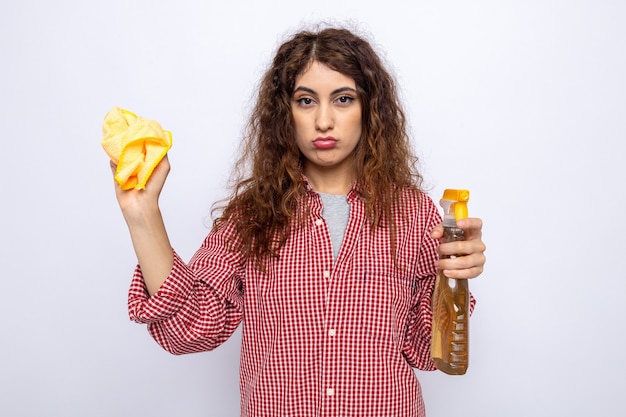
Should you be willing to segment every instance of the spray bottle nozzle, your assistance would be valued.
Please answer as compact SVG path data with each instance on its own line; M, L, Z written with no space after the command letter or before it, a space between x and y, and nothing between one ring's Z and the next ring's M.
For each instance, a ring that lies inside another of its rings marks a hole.
M444 226L456 226L456 221L468 217L467 201L469 201L469 190L457 189L446 189L440 202L441 207L444 209Z

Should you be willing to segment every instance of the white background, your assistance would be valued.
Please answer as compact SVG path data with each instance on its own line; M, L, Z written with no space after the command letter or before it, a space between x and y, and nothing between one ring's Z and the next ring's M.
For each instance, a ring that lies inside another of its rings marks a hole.
M419 372L429 416L623 416L626 274L624 270L624 142L626 138L626 3L620 0L332 1L99 1L3 1L0 5L0 132L1 136L0 213L1 298L0 303L0 416L238 416L238 334L214 352L177 357L165 353L151 340L144 327L128 321L125 295L136 260L116 201L107 157L100 145L102 120L106 112L117 105L159 122L175 136L170 158L173 168L162 196L162 208L173 245L188 260L208 231L206 225L211 204L222 196L256 83L280 41L303 24L320 20L351 21L371 36L398 78L428 188L437 200L444 187L471 189L470 214L483 218L488 260L484 274L470 285L479 302L472 320L470 369L464 377Z

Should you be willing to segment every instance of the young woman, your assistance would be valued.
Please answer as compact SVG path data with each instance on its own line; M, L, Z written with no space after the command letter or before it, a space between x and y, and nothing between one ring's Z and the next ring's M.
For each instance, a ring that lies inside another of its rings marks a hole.
M420 188L421 178L418 173L393 79L367 40L342 28L327 28L316 32L302 31L280 46L261 83L245 139L245 150L237 165L238 179L212 230L188 265L171 248L157 202L170 167L167 156L155 170L144 191L116 189L116 195L129 229L139 263L130 289L129 310L134 321L147 324L153 338L168 351L177 354L211 350L222 344L243 321L241 361L241 415L246 416L424 416L423 396L412 367L427 370L435 369L430 359L431 297L438 267L454 278L473 278L481 274L485 260L480 219L465 219L458 224L466 231L467 241L438 245L442 230L437 207ZM438 259L441 254L462 254L454 259Z

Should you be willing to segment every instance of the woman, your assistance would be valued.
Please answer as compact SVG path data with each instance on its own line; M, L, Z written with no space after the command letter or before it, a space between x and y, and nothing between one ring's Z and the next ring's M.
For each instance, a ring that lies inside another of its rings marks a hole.
M421 178L417 171L394 81L368 42L346 29L328 28L316 32L302 31L280 46L260 85L257 102L249 121L243 154L237 165L238 179L213 228L189 264L184 263L170 245L157 202L170 167L165 157L143 191L116 189L116 195L129 228L139 263L129 293L129 309L132 319L146 324L154 339L168 351L177 354L211 350L225 341L243 320L241 363L241 415L246 416L424 416L424 407L420 387L412 368L434 370L430 356L431 296L438 267L454 278L473 278L481 274L485 260L480 219L465 219L458 225L466 230L467 241L438 245L442 232L440 214L430 198L420 190ZM444 254L461 254L454 259L438 259Z

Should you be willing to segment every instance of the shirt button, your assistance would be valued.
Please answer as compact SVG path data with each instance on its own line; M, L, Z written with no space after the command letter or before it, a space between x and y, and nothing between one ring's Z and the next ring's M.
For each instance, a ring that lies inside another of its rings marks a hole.
M316 219L315 221L315 225L319 226L322 225L323 222L322 219Z
M327 270L326 269L323 273L324 278L329 278L330 276L330 272Z
M334 394L334 389L332 388L327 388L326 391L327 396L333 396Z
M328 335L331 337L332 337L336 335L336 331L335 329L331 329L328 331Z

